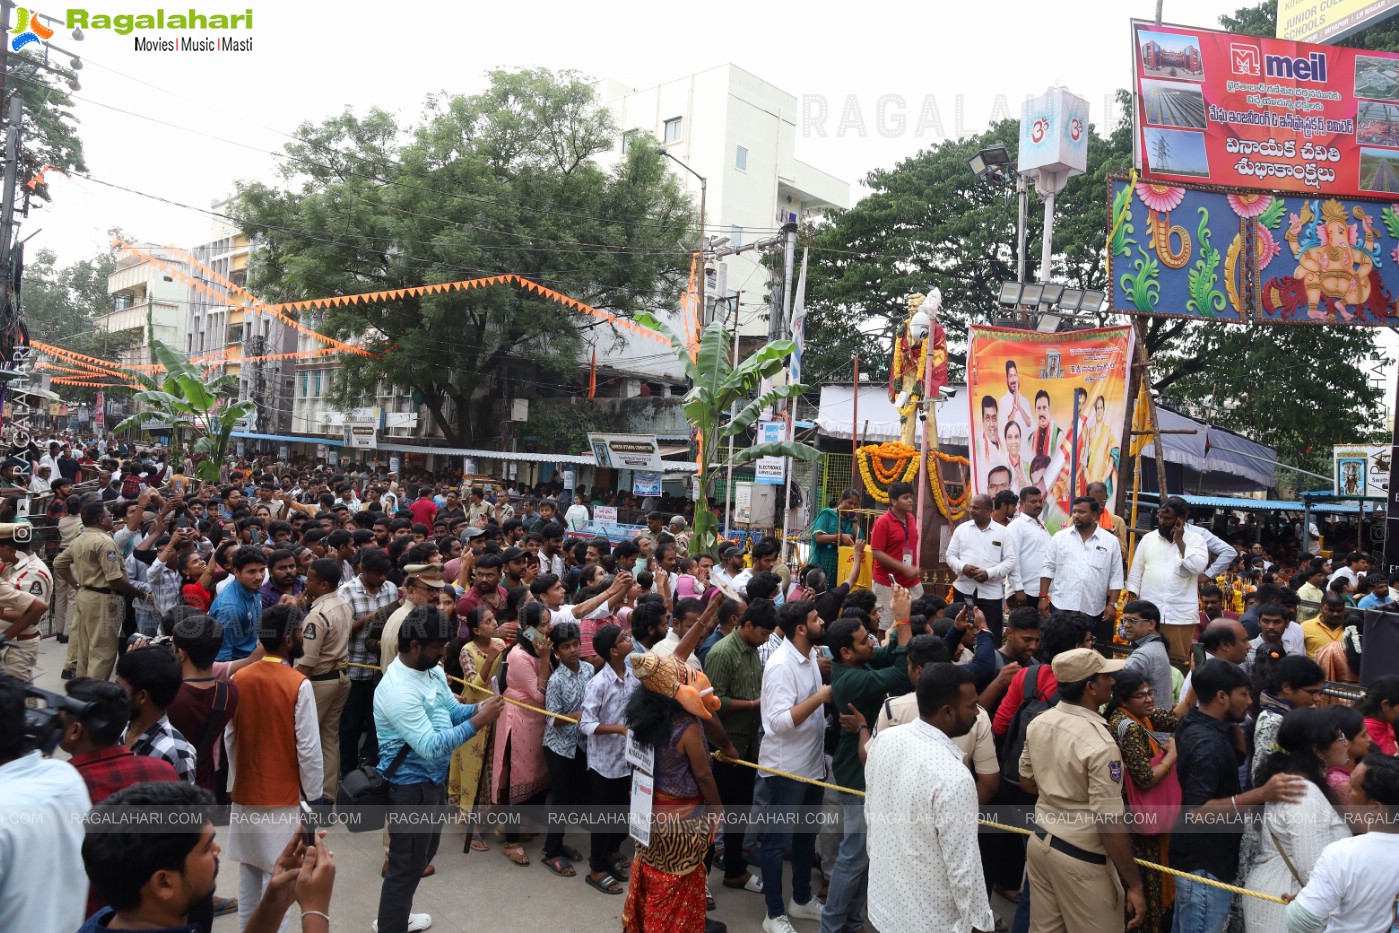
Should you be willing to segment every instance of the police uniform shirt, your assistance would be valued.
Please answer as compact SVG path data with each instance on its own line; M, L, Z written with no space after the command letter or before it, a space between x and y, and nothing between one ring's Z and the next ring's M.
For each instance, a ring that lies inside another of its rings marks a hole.
M6 619L12 621L17 618L30 608L36 597L0 579L0 611ZM31 626L20 634L24 634L36 630L36 626ZM8 627L8 623L0 620L0 630Z
M98 528L86 527L70 547L55 559L55 568L69 567L80 587L91 589L108 590L113 581L127 578L123 560L111 535Z
M1036 820L1041 830L1089 852L1107 854L1097 832L1103 818L1123 815L1123 765L1120 749L1109 731L1105 720L1096 712L1064 701L1036 717L1029 725L1020 762L1020 774L1033 778L1038 788Z
M313 676L346 669L353 618L353 613L348 603L334 591L318 597L313 603L303 622L303 654L296 665L309 668Z
M5 567L0 579L35 598L51 605L53 592L52 573L40 558L30 553L17 552L17 560L12 564Z

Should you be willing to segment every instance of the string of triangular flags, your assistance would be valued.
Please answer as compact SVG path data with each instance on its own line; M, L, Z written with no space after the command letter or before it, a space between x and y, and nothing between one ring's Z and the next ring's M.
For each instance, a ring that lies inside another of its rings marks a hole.
M182 270L129 243L114 238L113 244L121 254L135 256L149 262L170 277L227 306L246 309L255 313L268 313L304 335L345 352L371 357L371 353L363 349L316 332L254 298L252 304L246 304L220 288L216 288L187 274Z

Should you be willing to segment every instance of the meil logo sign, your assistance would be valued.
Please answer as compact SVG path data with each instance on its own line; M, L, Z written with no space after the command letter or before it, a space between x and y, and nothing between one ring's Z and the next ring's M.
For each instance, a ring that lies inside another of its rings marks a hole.
M1264 57L1266 75L1270 77L1310 82L1323 83L1327 82L1327 55L1321 52L1314 52L1305 58L1296 58L1278 55L1268 55Z

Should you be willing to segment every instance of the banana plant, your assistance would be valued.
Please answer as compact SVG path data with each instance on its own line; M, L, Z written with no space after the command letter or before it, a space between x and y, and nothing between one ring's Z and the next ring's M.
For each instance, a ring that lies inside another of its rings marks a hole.
M195 473L204 482L215 483L220 480L220 469L227 457L231 436L239 421L256 413L256 403L250 400L230 401L237 389L237 375L226 374L211 381L206 380L200 367L156 339L150 339L153 358L165 369L160 377L139 373L132 374L142 388L131 399L145 409L121 422L113 431L136 428L148 421L159 422L172 430L172 464L182 460L181 435L186 428L195 438L190 451L199 460Z
M796 347L791 340L770 341L734 366L731 362L731 340L721 321L713 322L701 332L698 349L692 360L686 341L655 315L642 312L635 317L636 322L667 337L691 384L683 400L683 412L697 434L699 449L699 471L697 479L701 506L696 508L692 553L716 554L720 526L712 512L701 504L708 502L716 478L730 465L737 466L765 457L783 457L806 461L820 460L822 452L796 441L781 441L752 445L735 451L731 461L723 459L724 440L744 434L766 408L804 393L806 386L785 384L749 400L762 381L779 373ZM734 403L741 406L734 417L725 421Z

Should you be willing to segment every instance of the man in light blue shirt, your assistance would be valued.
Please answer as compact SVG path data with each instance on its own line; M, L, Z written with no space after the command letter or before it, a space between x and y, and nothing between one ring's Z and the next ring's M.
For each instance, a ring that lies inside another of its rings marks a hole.
M398 656L389 664L374 694L374 716L379 745L379 769L390 783L389 845L388 866L382 885L375 933L410 933L426 929L432 923L429 914L411 914L412 900L422 874L436 852L440 838L440 810L447 804L445 784L453 751L498 718L504 701L496 695L479 704L463 704L452 694L440 664L449 641L456 636L456 626L433 605L423 605L409 613L398 632Z
M1394 578L1386 579L1376 571L1372 571L1366 578L1371 581L1371 592L1359 600L1358 607L1363 610L1377 607L1391 602L1393 597L1390 591L1391 585L1399 581L1399 574Z

